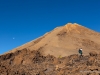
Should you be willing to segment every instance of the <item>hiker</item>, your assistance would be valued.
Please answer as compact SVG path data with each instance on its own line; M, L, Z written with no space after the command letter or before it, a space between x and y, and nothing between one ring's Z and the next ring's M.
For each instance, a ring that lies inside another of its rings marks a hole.
M79 50L80 57L84 57L83 56L82 53L83 55L82 49L81 47Z

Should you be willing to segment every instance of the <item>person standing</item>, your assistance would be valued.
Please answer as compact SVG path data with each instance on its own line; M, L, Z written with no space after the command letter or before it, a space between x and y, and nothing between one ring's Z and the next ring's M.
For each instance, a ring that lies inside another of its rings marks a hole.
M82 50L84 49L80 48L79 51L80 56L83 57L83 55L81 54L83 54Z

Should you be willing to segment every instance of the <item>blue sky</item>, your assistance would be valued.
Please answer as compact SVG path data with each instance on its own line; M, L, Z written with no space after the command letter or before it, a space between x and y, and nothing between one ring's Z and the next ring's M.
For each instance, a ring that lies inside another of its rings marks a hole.
M0 0L0 54L1 54L10 50L21 45L30 41L36 38L41 36L47 32L51 31L52 30L56 27L65 25L66 23L70 22L74 23L74 22L82 25L98 32L100 32L100 0Z

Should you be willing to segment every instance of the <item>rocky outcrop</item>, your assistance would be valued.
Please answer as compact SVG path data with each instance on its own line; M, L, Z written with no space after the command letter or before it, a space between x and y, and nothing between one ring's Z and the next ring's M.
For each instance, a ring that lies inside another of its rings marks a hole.
M88 54L91 56L97 56L97 52L93 51Z
M92 54L95 52L89 52L93 55L89 55L81 57L77 54L69 55L71 56L62 57L58 58L51 55L43 56L40 51L30 51L26 49L24 49L22 50L17 51L14 53L10 53L3 55L0 56L0 75L74 75L72 74L79 75L99 75L100 73L100 54Z

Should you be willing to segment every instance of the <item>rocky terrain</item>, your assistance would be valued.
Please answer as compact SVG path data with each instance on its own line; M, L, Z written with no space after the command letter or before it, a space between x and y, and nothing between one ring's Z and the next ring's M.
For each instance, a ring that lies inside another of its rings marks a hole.
M69 56L61 57L63 56L55 57L51 55L43 56L40 51L32 51L25 49L17 51L14 53L10 53L3 55L0 56L0 75L100 75L100 54L98 54L95 52L90 52L89 55L85 56L83 54L83 57L79 57L81 56L77 54L74 54Z
M0 55L0 75L100 75L100 33L94 31L80 25L75 23L74 24L70 23L60 27L55 28L53 31L49 32L42 36L36 39L21 46L9 51L4 54ZM78 50L79 48L83 48L83 57L82 57L78 54Z

